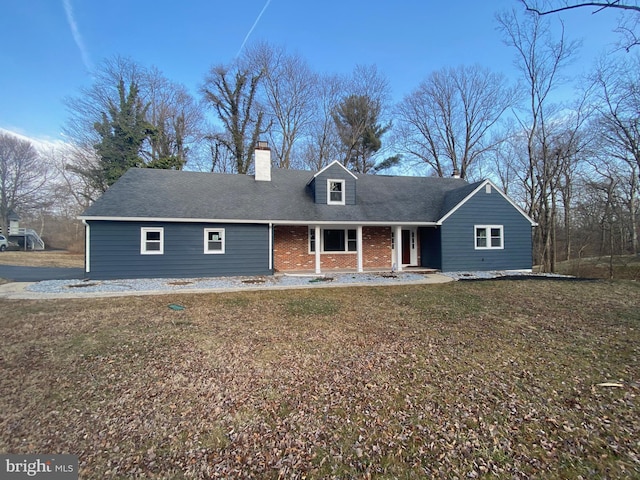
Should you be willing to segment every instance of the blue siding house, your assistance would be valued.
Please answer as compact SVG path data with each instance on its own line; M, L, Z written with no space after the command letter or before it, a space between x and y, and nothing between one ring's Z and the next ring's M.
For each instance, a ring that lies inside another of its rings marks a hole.
M309 271L317 273L338 269L355 271L404 269L418 267L447 271L482 270L532 270L532 228L536 225L522 209L488 180L470 184L460 178L408 177L353 174L336 161L317 172L271 169L269 148L259 148L255 154L256 175L243 175L144 169L131 169L81 215L86 231L85 273L88 278L103 279L156 277L168 278L266 275L281 271Z

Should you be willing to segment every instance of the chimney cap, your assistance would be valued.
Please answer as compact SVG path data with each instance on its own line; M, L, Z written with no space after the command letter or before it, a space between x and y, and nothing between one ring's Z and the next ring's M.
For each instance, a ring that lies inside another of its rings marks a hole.
M258 141L256 145L256 149L265 150L270 150L269 145L267 141Z
M452 178L456 178L457 179L461 178L460 173L460 171L456 168L454 168L452 174Z

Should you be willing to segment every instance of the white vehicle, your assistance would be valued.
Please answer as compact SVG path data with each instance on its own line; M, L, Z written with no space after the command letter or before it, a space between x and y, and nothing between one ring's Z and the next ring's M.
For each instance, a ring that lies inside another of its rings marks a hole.
M9 243L6 237L2 235L0 235L0 252L4 252L8 247Z

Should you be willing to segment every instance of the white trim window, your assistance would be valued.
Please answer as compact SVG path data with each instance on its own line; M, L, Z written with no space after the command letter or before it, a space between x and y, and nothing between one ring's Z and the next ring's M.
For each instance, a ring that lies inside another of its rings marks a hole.
M321 229L321 239L322 243L321 250L322 253L357 253L357 229ZM315 228L309 228L309 253L315 253L316 243L315 232Z
M217 228L204 228L204 254L225 254L225 229Z
M162 255L164 252L164 229L161 227L141 227L141 246L140 253L144 255Z
M315 253L316 240L315 239L315 228L309 228L309 253Z
M475 249L504 249L504 229L502 225L475 225L474 229L475 241Z
M345 205L345 180L339 180L327 179L327 204L332 205Z

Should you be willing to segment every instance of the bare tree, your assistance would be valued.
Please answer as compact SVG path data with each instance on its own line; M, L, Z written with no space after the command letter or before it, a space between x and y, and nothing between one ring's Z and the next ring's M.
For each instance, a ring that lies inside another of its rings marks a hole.
M554 238L556 215L556 206L557 180L560 170L558 149L553 145L552 136L553 117L557 110L550 100L550 93L561 83L560 71L571 58L578 44L565 41L563 29L559 39L555 40L550 33L548 23L538 16L528 15L522 20L514 11L501 13L497 17L499 28L503 33L505 43L516 51L516 63L522 73L527 93L527 107L517 117L520 128L526 135L526 165L521 177L527 193L528 214L539 223L535 236L535 242L538 260L544 271L552 271L555 265Z
M157 68L153 67L146 71L144 78L144 97L149 104L147 112L147 120L152 127L152 131L142 155L146 158L148 167L182 169L188 161L190 150L201 139L204 117L201 109L183 85L169 81Z
M543 8L539 7L536 2L532 2L525 0L521 0L528 11L533 12L541 16L584 7L593 7L597 9L592 13L597 13L605 9L619 9L640 12L640 6L638 6L636 2L630 3L624 2L624 3L619 0L611 1L587 2L565 2L559 6Z
M549 183L549 195L551 199L551 215L553 220L551 226L552 258L550 263L554 269L559 251L557 230L562 219L561 229L564 237L564 259L569 260L573 254L573 216L572 212L577 179L582 168L586 152L589 147L590 137L584 133L585 122L589 117L590 110L584 105L578 105L571 113L567 113L562 119L557 121L550 136L550 144L554 156L552 164L552 174Z
M313 113L303 145L302 154L305 166L314 170L319 170L331 162L340 158L342 145L332 115L339 103L344 87L344 79L338 76L320 76L317 81L314 96L314 106Z
M637 211L638 173L640 169L640 87L640 57L631 57L616 61L602 60L593 77L597 89L596 96L598 117L595 125L598 131L602 154L619 165L618 171L627 173L621 177L625 179L620 183L628 185L629 191L627 203L632 233L632 249L635 254L639 251Z
M23 140L9 133L0 132L0 226L4 234L8 235L9 222L8 217L11 212L25 212L40 207L49 200L44 189L47 182L48 174L46 166L42 161L32 144L27 140Z
M493 176L498 179L500 188L512 198L518 200L521 204L526 205L526 194L523 188L520 180L522 171L526 171L526 148L523 148L526 144L523 133L513 118L507 118L503 128L497 135L502 141L495 142L495 147L487 151L485 163Z
M640 44L640 39L637 33L638 27L640 23L640 7L637 1L623 1L619 0L588 2L574 2L564 1L551 3L547 1L541 2L537 0L520 0L527 11L542 16L549 15L580 8L593 8L592 14L596 14L604 11L616 10L624 13L620 17L618 25L615 31L623 36L624 40L620 43L627 52L633 47Z
M202 91L204 98L213 108L224 127L224 134L214 135L218 143L225 146L231 153L235 161L235 173L247 174L251 166L255 147L261 135L269 130L270 125L264 126L264 112L256 102L256 98L258 86L264 74L262 71L254 72L235 64L230 66L219 65L212 68L205 81Z
M104 192L103 185L99 180L100 176L97 171L100 169L100 160L93 148L88 148L75 144L66 144L64 148L57 149L53 154L56 171L61 183L67 191L67 195L73 198L78 206L82 209L86 208Z
M100 139L98 133L94 127L96 123L101 121L103 114L109 111L110 105L119 103L119 87L121 82L127 86L134 84L141 86L145 68L128 58L117 56L104 60L93 73L93 81L91 85L80 89L79 95L64 99L69 115L63 130L67 138L76 144L91 149Z
M184 86L170 81L155 67L147 68L129 58L116 56L103 61L93 73L93 81L91 85L80 90L78 95L65 100L69 115L64 131L68 139L74 143L79 152L85 152L94 148L103 142L105 133L109 128L104 116L113 118L122 104L121 97L123 89L130 93L135 90L135 98L144 114L145 128L135 154L140 160L140 165L158 168L182 169L189 157L189 151L200 140L203 117L201 110ZM86 168L73 164L69 167L79 175L91 174L100 176L100 169ZM102 161L102 156L98 155L98 160ZM120 156L116 150L115 155ZM87 183L94 181L88 179Z
M315 103L315 97L317 78L303 58L296 54L288 54L283 47L274 47L266 43L260 43L245 51L245 57L251 70L263 72L263 78L261 84L262 96L266 114L271 119L272 127L269 132L270 144L274 152L280 168L291 168L293 160L292 155L294 148L305 134L312 120Z
M611 154L622 160L635 162L640 169L640 57L634 57L630 59L619 60L614 62L605 60L599 65L593 77L597 90L597 110L599 114L602 135L608 146L613 147Z
M613 278L613 258L622 254L634 253L633 246L635 229L630 215L637 214L638 180L636 167L635 163L627 164L607 155L604 151L601 155L595 156L588 161L592 168L585 176L583 192L584 199L579 202L576 208L581 215L583 224L583 235L591 233L591 254L609 257L610 277Z
M350 77L346 82L344 86L344 97L353 95L366 96L370 98L380 106L380 116L382 121L388 121L391 93L389 82L386 76L380 72L375 64L371 65L356 65Z
M493 73L482 67L476 65L471 67L447 68L431 73L411 95L406 96L397 108L399 137L403 151L431 167L438 176L447 176L455 172L465 179L468 170L476 160L499 143L503 139L489 134L505 111L516 103L516 90L507 86L504 76Z

